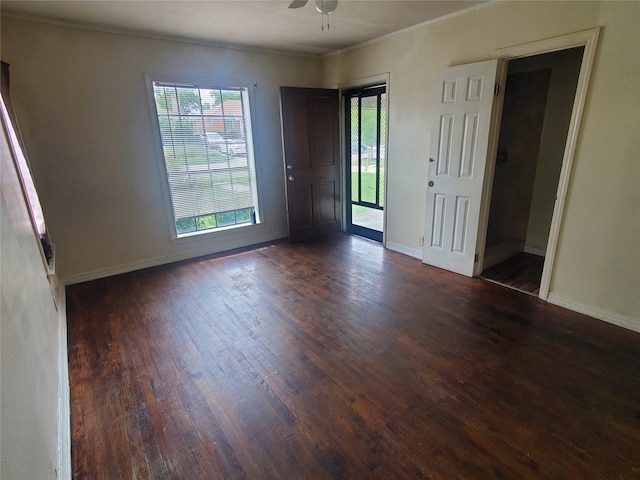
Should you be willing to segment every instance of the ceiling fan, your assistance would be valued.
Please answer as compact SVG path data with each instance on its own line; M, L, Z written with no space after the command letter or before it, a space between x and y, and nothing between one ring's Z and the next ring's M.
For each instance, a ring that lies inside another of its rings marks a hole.
M322 14L323 22L322 26L322 30L324 30L324 16L332 13L337 9L338 0L315 0L315 7L318 12ZM299 8L305 6L308 2L308 0L293 0L290 4L288 8L293 9ZM329 29L329 22L327 18L327 29Z

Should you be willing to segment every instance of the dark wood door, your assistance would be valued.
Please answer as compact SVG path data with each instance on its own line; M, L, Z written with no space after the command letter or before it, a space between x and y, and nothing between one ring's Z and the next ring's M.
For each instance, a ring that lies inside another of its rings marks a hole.
M341 230L339 134L339 99L337 90L281 87L281 110L283 139L284 163L289 237L290 241L299 241L331 234Z

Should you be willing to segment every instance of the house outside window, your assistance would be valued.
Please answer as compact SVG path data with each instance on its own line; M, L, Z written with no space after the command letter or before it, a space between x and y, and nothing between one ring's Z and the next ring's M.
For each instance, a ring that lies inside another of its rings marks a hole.
M153 95L162 147L162 152L169 189L175 233L177 237L259 223L259 217L248 88L203 86L153 81Z

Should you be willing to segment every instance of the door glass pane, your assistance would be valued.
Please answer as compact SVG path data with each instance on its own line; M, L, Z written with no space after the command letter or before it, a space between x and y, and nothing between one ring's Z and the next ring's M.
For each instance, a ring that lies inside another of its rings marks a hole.
M361 201L376 204L377 182L376 168L377 146L377 95L375 96L363 97L361 101L361 141L360 145L361 157L360 171L361 175Z
M351 198L353 202L358 202L360 198L359 181L359 147L360 142L359 127L360 123L359 118L359 109L360 97L353 97L350 102L351 128L351 132L350 136L351 140L350 146L351 156L351 175L352 179L351 188Z
M380 134L379 165L379 177L378 181L379 185L379 200L378 204L383 207L384 203L384 168L386 156L386 104L387 106L386 97L386 93L382 93L380 103Z
M383 210L376 209L358 205L352 205L352 224L378 231L383 231Z

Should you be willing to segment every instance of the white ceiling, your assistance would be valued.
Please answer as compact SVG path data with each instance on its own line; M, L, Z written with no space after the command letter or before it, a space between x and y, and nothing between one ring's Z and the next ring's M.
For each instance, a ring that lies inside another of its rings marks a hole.
M380 36L478 5L487 0L383 0L339 0L337 10L328 17L329 27L322 31L322 16L316 11L313 0L300 9L288 9L289 0L215 0L203 1L181 0L133 0L107 1L103 0L41 1L14 1L0 0L1 13L54 20L106 30L196 41L320 55L359 44Z

